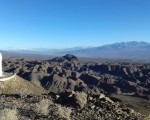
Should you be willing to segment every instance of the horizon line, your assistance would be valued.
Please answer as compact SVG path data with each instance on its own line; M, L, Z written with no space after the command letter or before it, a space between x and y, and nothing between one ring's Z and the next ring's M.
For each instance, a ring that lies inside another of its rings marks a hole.
M28 50L29 51L36 50L40 49L38 50L42 49L47 50L45 49L50 50L58 50L71 49L75 49L80 48L81 49L82 48L83 49L97 47L102 47L103 46L116 44L123 43L134 43L132 42L141 43L146 43L150 44L150 42L144 41L123 41L121 42L116 42L105 44L100 45L96 46L76 46L70 47L56 48L50 48L46 47L46 48L43 47L39 48L41 47L33 48L12 48L14 47L4 48L0 49L1 50L8 50L6 51L13 50L13 51L20 50Z

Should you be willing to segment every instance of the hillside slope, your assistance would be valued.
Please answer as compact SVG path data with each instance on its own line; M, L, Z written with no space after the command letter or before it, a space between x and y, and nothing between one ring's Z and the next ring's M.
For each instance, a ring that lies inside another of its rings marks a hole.
M0 93L3 94L39 94L47 92L42 88L38 87L37 87L31 83L18 76L17 76L11 80L3 82L4 81L0 81Z

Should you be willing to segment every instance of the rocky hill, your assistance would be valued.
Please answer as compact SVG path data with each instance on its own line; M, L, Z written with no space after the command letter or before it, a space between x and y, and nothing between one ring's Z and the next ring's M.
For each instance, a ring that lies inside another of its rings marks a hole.
M6 72L10 72L14 71L17 75L30 82L35 86L39 88L43 87L45 89L49 92L60 94L65 91L69 91L82 92L93 95L94 94L99 94L103 93L109 97L113 100L117 101L127 106L144 115L148 116L149 114L150 108L145 106L150 106L150 79L149 81L150 75L150 64L130 63L114 62L106 63L84 62L79 60L76 56L68 54L66 56L54 58L50 60L30 60L13 58L9 59L5 59L3 62L3 67Z
M146 99L149 100L150 90L150 83L149 79L150 75L150 65L148 64L141 64L119 63L85 63L78 60L78 58L72 55L67 55L62 57L51 59L53 60L32 61L21 59L10 59L6 60L3 62L4 68L6 72L11 72L13 71L23 78L30 81L35 84L35 85L40 87L41 86L45 88L50 91L57 92L61 92L67 89L70 90L81 91L97 93L101 92L108 93L126 94L129 95L141 97Z
M6 95L0 96L0 114L1 120L13 120L64 120L107 120L105 119L114 120L140 120L144 119L144 116L132 109L118 102L114 101L107 97L103 94L93 95L87 94L80 92L65 92L58 94L50 93L47 95L39 95L33 96L29 95L21 97L17 95Z

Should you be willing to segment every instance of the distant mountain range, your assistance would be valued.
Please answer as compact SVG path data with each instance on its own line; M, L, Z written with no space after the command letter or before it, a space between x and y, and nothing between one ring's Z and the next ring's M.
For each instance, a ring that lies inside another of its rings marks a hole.
M134 41L130 42L123 42L106 45L101 46L97 47L87 47L89 48L80 47L64 49L43 49L25 50L16 50L10 52L12 53L18 54L16 53L23 54L34 54L51 55L55 55L55 56L59 55L72 54L81 57L99 58L116 59L123 59L140 60L150 60L150 43L146 42L139 42ZM10 51L7 51L8 54Z
M106 45L101 46L97 47L82 49L70 51L66 51L66 53L73 54L79 56L85 57L100 58L106 58L110 59L108 58L115 59L130 59L134 60L132 59L138 60L136 59L141 60L150 60L150 43L144 42L137 42L134 41L130 42L125 42L117 43ZM65 55L65 52L64 53Z

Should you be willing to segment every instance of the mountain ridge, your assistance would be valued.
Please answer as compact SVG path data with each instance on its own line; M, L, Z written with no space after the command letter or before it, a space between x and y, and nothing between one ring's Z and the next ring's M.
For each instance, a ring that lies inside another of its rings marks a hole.
M73 54L81 57L85 57L100 58L117 59L133 59L137 60L135 59L142 60L150 60L150 43L146 42L139 42L134 41L130 42L123 42L117 43L106 45L101 46L97 47L89 48L80 50L72 51L63 52L60 54Z
M79 57L99 58L114 59L122 59L139 60L150 60L150 44L149 42L145 42L141 41L142 42L133 41L129 41L131 42L119 42L111 44L104 45L96 47L77 47L73 48L59 49L46 49L48 48L42 49L26 50L21 50L9 51L9 50L4 53L8 54L10 51L12 55L13 53L17 54L33 54L46 55L50 55L61 56L67 54L71 54L75 55Z

